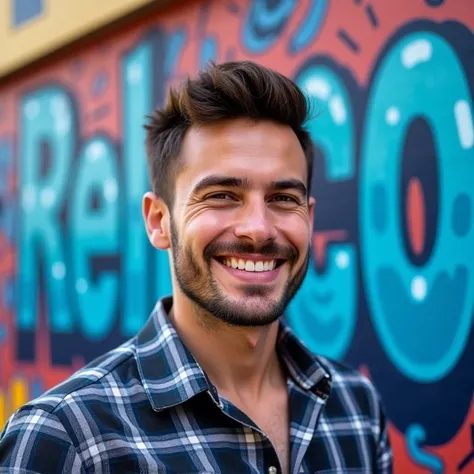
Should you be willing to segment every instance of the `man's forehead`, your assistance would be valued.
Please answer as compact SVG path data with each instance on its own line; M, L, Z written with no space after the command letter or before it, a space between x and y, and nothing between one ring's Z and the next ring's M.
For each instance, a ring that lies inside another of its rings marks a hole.
M201 154L208 153L212 151L221 153L221 154L244 150L252 154L252 150L261 152L263 148L273 152L286 153L290 152L295 153L299 151L303 154L301 146L293 130L288 126L268 121L252 121L248 119L222 120L211 124L190 127L185 136L182 150L188 162L194 158L202 158Z
M182 170L177 177L177 187L184 185L187 189L194 187L197 182L209 175L218 175L250 181L254 185L268 187L270 183L282 178L297 179L307 182L307 164L303 150L294 132L288 127L270 122L253 122L243 119L218 122L198 127L191 127L186 134L181 152Z

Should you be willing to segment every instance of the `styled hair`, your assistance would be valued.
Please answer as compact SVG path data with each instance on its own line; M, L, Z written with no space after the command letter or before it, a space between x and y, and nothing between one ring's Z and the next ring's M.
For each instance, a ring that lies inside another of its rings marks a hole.
M175 178L179 169L181 148L186 131L193 125L199 126L227 119L248 118L252 120L267 120L291 127L303 148L307 163L308 177L307 188L309 193L311 181L313 160L313 146L309 133L303 128L309 113L309 105L305 96L298 86L290 79L279 73L250 61L237 61L218 64L211 62L193 78L189 78L177 89L170 88L164 108L158 108L148 117L149 121L145 126L146 132L146 149L151 186L154 193L165 201L168 206L173 205Z

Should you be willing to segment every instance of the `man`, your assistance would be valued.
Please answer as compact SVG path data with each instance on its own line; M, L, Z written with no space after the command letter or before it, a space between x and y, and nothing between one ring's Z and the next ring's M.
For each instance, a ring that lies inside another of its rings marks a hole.
M10 418L0 441L0 472L22 473L240 473L295 473L391 472L391 455L386 422L377 393L369 381L355 371L310 353L279 319L304 279L310 256L309 248L313 227L314 199L309 195L314 147L304 126L308 111L304 95L292 81L277 73L247 61L217 65L213 64L177 91L171 91L165 109L154 112L147 126L147 151L153 192L144 195L143 212L147 234L153 247L169 250L172 272L173 296L159 302L142 331L136 337L85 367L65 382L20 409Z

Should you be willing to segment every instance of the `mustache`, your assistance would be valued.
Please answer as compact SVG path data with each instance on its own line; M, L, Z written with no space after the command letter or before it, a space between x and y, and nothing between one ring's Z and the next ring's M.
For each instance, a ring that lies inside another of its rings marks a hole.
M229 254L236 255L243 254L241 255L255 253L267 257L275 259L284 259L293 262L297 260L298 256L298 252L295 247L288 245L280 245L273 242L268 242L259 246L246 242L234 241L236 242L211 242L204 250L204 259L209 262L211 258L216 255Z

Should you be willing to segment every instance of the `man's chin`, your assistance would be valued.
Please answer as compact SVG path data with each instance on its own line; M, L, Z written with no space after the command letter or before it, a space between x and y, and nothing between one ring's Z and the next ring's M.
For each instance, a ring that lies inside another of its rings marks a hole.
M242 285L236 288L233 288L229 291L223 292L228 300L234 301L238 304L249 299L253 299L256 302L262 301L262 303L270 304L276 300L278 295L274 288L270 288L257 285Z
M229 324L237 326L265 326L270 324L279 319L283 312L284 308L277 302L267 297L255 294L251 294L235 298L227 298L220 311L215 316Z
M218 318L230 326L239 327L264 327L269 325L273 323L279 319L279 316L272 314L265 314L252 312L248 314L241 312L237 314L227 314L226 317L222 317Z

